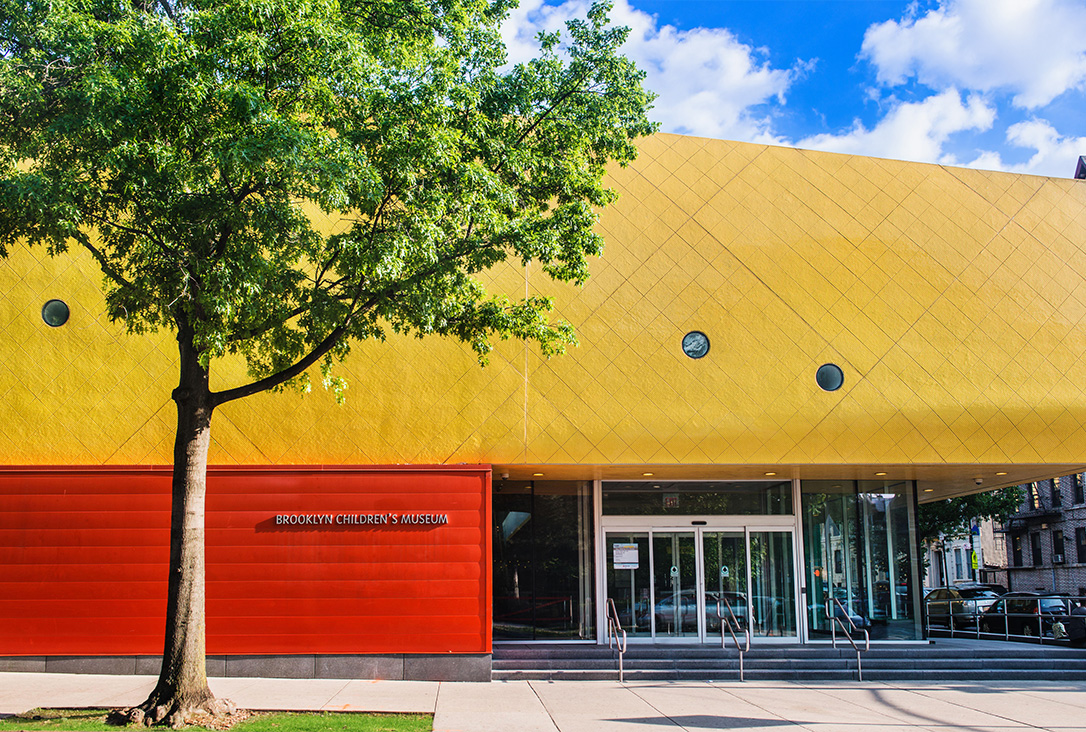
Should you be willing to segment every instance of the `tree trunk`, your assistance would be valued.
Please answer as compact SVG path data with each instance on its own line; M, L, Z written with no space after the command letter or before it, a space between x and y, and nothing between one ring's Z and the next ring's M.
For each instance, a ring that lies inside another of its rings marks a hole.
M178 409L174 452L168 593L163 661L157 685L145 702L127 713L129 721L151 724L165 722L174 727L189 723L196 714L224 715L234 710L229 702L215 699L207 683L205 656L206 621L205 608L205 534L204 529L207 462L212 414L214 409L207 370L199 362L191 328L180 327L178 333L180 356L180 384L172 395Z

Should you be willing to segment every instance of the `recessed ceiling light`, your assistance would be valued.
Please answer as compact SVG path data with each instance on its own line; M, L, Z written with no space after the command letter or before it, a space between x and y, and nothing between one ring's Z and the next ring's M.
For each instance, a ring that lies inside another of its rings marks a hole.
M541 477L545 474L541 473L533 473L533 476L536 477Z
M644 472L642 475L646 477L650 477L654 475L654 473L650 472Z
M885 476L888 474L885 472L876 472L875 475L878 476Z
M931 488L927 488L923 490L925 491L923 492L932 492L935 490Z
M1004 471L1005 472L996 472L995 475L998 476L1006 476L1008 473Z
M765 476L775 476L776 474L776 472L768 471L770 472L765 472Z

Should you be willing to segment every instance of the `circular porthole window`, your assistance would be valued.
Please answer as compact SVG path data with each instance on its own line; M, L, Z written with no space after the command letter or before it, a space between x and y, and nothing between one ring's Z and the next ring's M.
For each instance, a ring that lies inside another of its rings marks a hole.
M709 352L710 344L708 337L703 333L699 331L691 331L684 336L682 340L682 350L689 358L698 359L703 357Z
M826 391L837 391L843 384L843 372L841 368L835 364L828 363L819 367L816 373L816 381L819 387Z
M42 318L45 323L52 327L58 327L63 325L68 321L70 314L70 310L66 303L58 299L51 299L45 303L42 309Z

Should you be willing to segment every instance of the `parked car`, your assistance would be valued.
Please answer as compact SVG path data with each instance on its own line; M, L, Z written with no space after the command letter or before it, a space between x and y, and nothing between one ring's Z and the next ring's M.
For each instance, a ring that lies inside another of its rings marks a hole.
M1035 637L1039 635L1052 636L1054 622L1059 621L1066 624L1070 610L1066 600L1058 597L1049 597L1036 593L1017 592L999 599L981 616L979 628L981 633Z
M998 593L989 586L977 583L971 583L933 589L924 597L929 625L940 625L957 629L976 628L977 618L990 608L999 597Z
M657 633L669 633L680 632L689 633L697 631L697 612L696 595L693 590L685 590L679 593L677 607L675 594L668 594L655 603L654 614ZM739 625L737 631L745 627L747 620L747 601L745 595L732 592L724 592ZM707 632L719 632L721 627L717 609L718 594L707 592L705 596L707 628ZM648 627L649 616L647 611L639 618L639 624L643 627Z
M728 625L732 624L727 612L729 604L738 626L731 629L735 632L743 630L747 625L747 616L748 612L747 599L745 594L728 591L721 593L707 593L706 602L708 630L714 632L720 630L720 621L722 617ZM718 616L718 602L720 598L727 599L727 606L723 602L719 603L721 616Z
M871 629L873 621L854 608L848 608L847 615L848 620L846 620L846 612L842 609L843 603L839 605L835 602L833 606L834 617L843 621L847 628L849 619L857 630ZM826 613L825 605L817 604L813 604L809 606L809 610L814 617L824 618Z

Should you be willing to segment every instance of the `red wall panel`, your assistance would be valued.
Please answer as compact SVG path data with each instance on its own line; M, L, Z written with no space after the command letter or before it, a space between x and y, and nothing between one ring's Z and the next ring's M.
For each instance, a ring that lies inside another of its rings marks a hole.
M318 653L487 653L491 647L490 470L482 466L303 468L211 468L206 509L207 652L212 655ZM0 468L0 655L155 655L161 653L165 611L171 476L168 468ZM337 516L363 514L447 516L447 524L336 524ZM284 525L276 523L276 515L332 515L332 525Z

